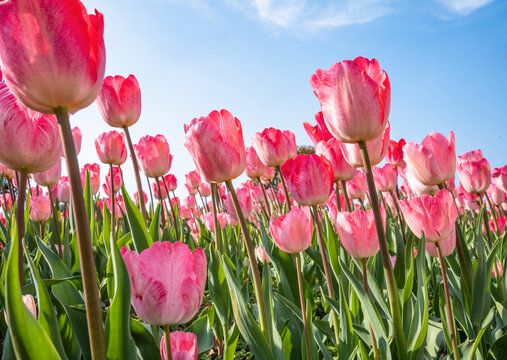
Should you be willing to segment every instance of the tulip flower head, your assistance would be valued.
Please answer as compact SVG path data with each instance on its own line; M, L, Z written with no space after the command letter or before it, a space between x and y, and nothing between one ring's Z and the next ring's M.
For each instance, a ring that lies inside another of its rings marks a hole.
M318 143L322 141L326 142L329 140L334 138L329 131L324 121L323 115L322 111L315 114L315 119L318 125L313 126L307 122L302 123L306 132L313 144L315 148Z
M458 160L457 169L462 187L469 193L474 194L482 194L487 190L491 183L491 174L489 162L483 157L481 150L474 150L466 153L462 155L458 156Z
M264 129L262 132L255 133L252 140L253 147L263 164L269 167L274 167L282 165L287 159L294 158L297 154L297 148L294 133L288 130L282 131L272 127Z
M95 146L97 154L101 162L106 164L117 165L122 165L126 161L127 155L127 150L125 144L125 134L114 131L105 132L98 136L95 141Z
M334 181L346 181L352 179L355 175L356 170L353 166L349 164L345 158L341 149L339 141L334 138L332 138L326 141L320 141L316 146L316 154L321 155L328 159L332 165L334 174Z
M269 228L275 242L282 251L289 253L298 253L306 250L310 244L312 239L312 233L313 227L311 219L308 213L301 209L297 208L292 208L288 214L279 216L277 219L273 215L270 221Z
M173 157L170 153L170 149L166 139L163 135L158 135L154 136L146 135L140 139L137 145L134 145L135 152L141 169L146 176L152 178L156 178L166 175L171 166Z
M497 168L493 169L492 173L492 177L493 181L497 187L505 193L507 193L507 165L504 166L500 168Z
M171 354L173 360L197 360L198 352L197 338L195 334L190 332L176 331L170 333ZM167 360L166 345L166 340L164 335L161 340L160 346L161 360Z

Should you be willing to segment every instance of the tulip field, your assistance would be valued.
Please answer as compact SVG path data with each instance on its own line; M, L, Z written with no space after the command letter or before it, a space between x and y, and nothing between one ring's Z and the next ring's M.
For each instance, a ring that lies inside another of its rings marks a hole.
M320 109L314 123L296 124L308 133L307 144L296 144L294 129L258 128L252 139L244 139L241 116L222 109L181 123L185 148L193 159L195 169L179 179L171 171L172 155L165 135L145 135L134 145L128 129L140 120L142 91L135 76L107 76L102 13L89 14L80 1L14 0L0 2L0 245L0 330L2 359L228 359L294 360L305 359L468 359L501 360L507 358L507 278L502 271L507 265L507 166L492 169L479 148L457 155L454 132L420 134L421 143L390 139L391 82L378 60L361 57L341 61L307 75ZM79 128L70 126L69 116L96 102L102 118L112 129L93 139L82 138ZM82 142L95 143L97 163L80 164L78 157ZM135 180L136 190L128 193L124 180ZM20 19L31 18L38 26L27 26ZM122 171L126 161L131 161L134 171Z

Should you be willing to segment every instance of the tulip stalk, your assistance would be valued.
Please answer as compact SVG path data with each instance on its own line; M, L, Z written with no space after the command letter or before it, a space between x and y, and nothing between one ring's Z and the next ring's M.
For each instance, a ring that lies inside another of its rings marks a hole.
M398 214L402 232L405 243L406 243L405 234L405 219L402 212L401 211L398 201L395 195L393 190L390 190L389 193L394 202L397 213Z
M164 228L166 223L165 211L164 202L162 196L160 185L158 178L155 178L155 182L157 186L157 190L160 203L161 207L161 216L162 228Z
M301 307L302 317L304 332L305 341L306 359L311 360L312 358L310 349L309 334L307 321L306 314L305 303L305 299L303 287L302 276L303 275L301 266L300 253L296 253L295 255L297 271L298 284L300 301Z
M110 175L111 197L111 238L115 240L115 209L116 205L114 188L113 167L113 166L114 165L110 164Z
M132 161L137 188L139 200L139 204L143 218L146 224L147 218L146 207L145 205L142 185L140 177L138 161L134 150L128 126L123 126L124 132L126 136L128 146Z
M246 222L244 217L231 180L227 180L226 185L230 193L237 216L243 233L243 237L249 260L252 272L256 298L258 304L261 329L265 335L268 343L271 348L271 339L267 316L266 305L264 298L260 274L257 263L254 250Z
M271 211L269 203L264 186L262 183L260 178L257 178L258 183L262 190L263 196L266 203L266 207L268 216L269 219L271 216Z
M53 197L52 193L51 188L52 187L48 186L48 193L51 205L51 210L54 222L56 236L58 245L61 250L61 240L59 227L57 218L57 214L55 202L53 201ZM60 258L63 256L61 251L59 252Z
M344 195L344 197L346 209L348 212L352 212L352 207L349 200L348 193L346 187L346 181L342 180L340 182Z
M218 219L218 207L217 194L218 196L217 189L217 184L215 183L211 183L212 208L213 212L215 228L215 242L216 248L219 253L221 252L221 234L220 227Z
M76 150L68 116L68 111L66 107L62 107L55 109L55 114L57 118L64 147L64 152L67 165L71 191L73 208L76 224L77 238L81 268L86 311L92 358L96 360L106 359L106 351L99 292L90 233L90 229L88 224L79 167Z
M492 203L488 194L487 195L487 192L484 193L490 209L493 216L495 227L497 234L500 234L500 231L497 219L497 216L495 208L492 204Z
M364 288L367 295L369 296L368 278L367 271L367 260L368 259L364 258L360 260L362 260L363 274L363 278ZM371 324L370 324L369 328L372 341L373 350L374 354L374 359L377 360L379 359L379 355L378 348L375 336Z
M164 178L162 177L161 177L167 196L168 202L168 206L170 207L173 218L175 231L175 235L176 239L179 239L180 238L179 233L179 225L177 221L177 218L175 214L174 209L172 205L168 188Z
M292 210L291 209L291 205L289 195L285 181L283 175L281 171L280 166L277 166L276 169L280 176L284 191L286 203L287 203L288 211Z
M170 325L164 325L163 328L165 340L166 358L168 360L172 360L171 344L170 337Z
M24 218L26 195L26 186L28 174L27 170L21 170L20 175L18 179L18 192L16 212L15 215L18 228L18 237L20 246L18 252L18 267L20 282L20 287L23 284L24 266L23 262L24 256L23 254L25 230L25 223Z
M335 193L336 197L337 211L340 212L342 211L341 206L340 200L339 185L339 180L335 181Z
M385 234L376 190L370 161L365 140L358 142L364 166L371 202L370 204L373 211L380 248L381 258L386 280L390 306L392 315L398 355L400 359L406 359L407 352L405 335L403 328L400 299L391 261L387 242Z

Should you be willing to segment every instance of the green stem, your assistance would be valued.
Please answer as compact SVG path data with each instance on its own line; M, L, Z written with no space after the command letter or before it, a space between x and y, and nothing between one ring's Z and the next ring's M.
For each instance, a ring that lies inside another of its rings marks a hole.
M304 330L305 344L306 356L308 360L312 359L310 348L309 336L305 305L305 299L303 287L302 276L302 270L300 260L300 254L296 252L295 256L296 260L297 273L299 292L300 302L301 306L302 318Z
M352 212L352 206L351 206L347 190L346 189L346 181L342 180L341 179L340 184L341 184L344 196L345 203L346 209L348 212Z
M221 252L221 231L218 219L218 206L217 195L218 197L217 190L217 184L215 183L211 183L212 208L213 212L215 228L215 242L216 248L219 253Z
M110 175L111 197L111 238L115 240L115 208L116 204L115 199L115 194L113 186L114 186L113 173L113 166L114 165L110 164Z
M404 216L400 209L398 201L395 195L393 190L391 190L389 191L391 198L392 198L395 205L396 211L397 211L400 223L404 241L405 245L406 244L405 225L405 221Z
M367 260L368 259L364 258L360 260L362 260L363 272L363 278L364 288L367 295L369 296L369 291L367 273ZM374 359L377 360L379 359L379 355L377 343L371 324L369 324L369 329L372 341L374 355Z
M291 209L291 205L289 195L287 188L280 166L277 166L276 169L278 172L280 176L282 183L285 195L286 203L287 203L288 211L292 210Z
M339 182L337 179L335 182L335 191L337 207L337 211L340 212L342 211L341 206L340 198L339 187Z
M387 241L385 236L384 227L381 214L370 162L365 141L360 141L358 144L360 149L366 175L371 203L371 207L373 211L380 248L381 258L387 285L388 294L393 321L398 358L403 359L407 359L407 349L405 335L403 328L401 309L401 305L396 282L391 262Z
M158 178L155 178L159 200L161 207L161 215L162 229L164 229L166 221L165 212L164 202L162 196L159 180Z
M172 360L171 344L170 337L170 325L164 325L163 328L165 340L166 358L168 360Z
M170 207L173 218L175 231L175 236L178 241L180 237L179 234L179 226L175 212L171 202L170 195L167 185L164 178L162 177L161 176L167 196L168 202L168 206Z
M264 186L262 183L260 178L257 178L260 187L261 187L264 199L265 200L268 217L268 222L271 215L270 203L268 200Z
M23 284L24 270L24 266L23 259L24 261L23 248L25 232L25 217L24 219L26 196L26 186L28 174L27 170L20 170L20 178L18 182L18 193L16 211L15 215L18 228L19 249L18 252L18 266L20 282L20 286L24 285Z
M57 242L60 251L58 253L60 257L61 259L63 255L60 233L58 222L57 215L56 207L54 202L52 193L51 188L52 187L48 186L48 193L51 204L51 210L53 217Z
M139 204L143 218L146 224L147 218L146 207L145 205L142 185L140 177L138 161L134 150L128 126L123 127L126 137L128 146L132 161L137 188L138 194Z

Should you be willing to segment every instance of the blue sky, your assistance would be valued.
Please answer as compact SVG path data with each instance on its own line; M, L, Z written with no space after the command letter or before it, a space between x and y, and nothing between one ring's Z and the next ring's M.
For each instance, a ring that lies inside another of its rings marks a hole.
M295 0L83 0L90 13L95 8L104 14L107 58L106 75L136 75L141 86L143 109L139 122L130 129L135 142L145 134L166 136L174 157L172 171L178 178L179 190L183 190L184 174L194 169L194 164L183 146L184 134L183 125L194 117L206 115L214 109L226 108L242 121L246 146L250 146L253 133L270 126L294 131L298 145L311 144L302 126L304 121L314 123L313 114L320 110L308 79L317 68L328 68L335 62L360 56L377 58L389 75L392 89L391 116L391 138L420 142L428 132L455 132L457 155L480 147L493 168L506 165L507 99L507 2L500 0L350 0L337 1ZM101 118L94 104L73 116L72 124L81 128L83 135L80 163L99 162L92 141L102 132L111 130ZM127 176L127 188L135 192L133 176ZM131 168L129 159L124 168L127 173Z

